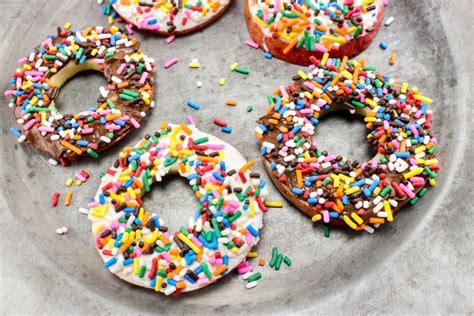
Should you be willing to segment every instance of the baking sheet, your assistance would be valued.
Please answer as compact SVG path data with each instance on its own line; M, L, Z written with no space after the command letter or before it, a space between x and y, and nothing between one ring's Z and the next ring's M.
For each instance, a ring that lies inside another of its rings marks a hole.
M179 314L303 312L359 313L378 312L468 312L474 310L469 294L473 291L472 236L468 227L472 206L466 203L472 197L467 156L472 155L469 98L472 43L466 40L473 13L469 1L459 1L455 9L450 1L392 1L384 17L394 16L395 22L388 28L382 27L374 42L362 56L381 71L389 73L397 80L409 82L434 99L434 131L440 142L439 157L444 169L439 173L439 185L433 189L414 207L404 209L393 224L387 225L374 235L350 233L334 230L329 239L324 237L321 224L315 226L286 202L284 209L273 209L267 214L258 253L268 259L274 246L293 259L293 266L276 272L267 267L258 269L264 276L255 289L248 290L234 273L217 283L197 292L185 294L178 299L128 285L104 269L92 241L89 220L77 211L97 189L99 182L97 174L112 164L121 147L135 144L141 136L156 129L162 121L181 123L192 113L201 130L217 135L237 148L248 159L259 159L259 147L252 135L255 121L266 109L266 98L279 84L287 84L300 67L262 58L262 52L248 48L242 43L249 38L243 15L243 1L238 0L220 20L204 31L179 39L167 46L163 38L138 33L144 52L156 59L158 66L156 107L139 129L97 160L85 159L69 168L51 166L46 157L30 147L19 145L7 130L12 124L6 98L2 97L1 174L2 183L1 210L1 310L5 312L148 313ZM50 1L0 1L0 9L7 16L0 30L1 88L6 90L9 73L14 70L16 60L28 54L39 41L69 20L77 28L108 23L95 1ZM335 115L324 120L317 130L316 139L330 152L363 159L370 157L362 118ZM194 209L194 200L183 180L172 178L163 186L157 186L146 200L147 206L159 213L173 229L186 222ZM70 81L62 90L60 100L64 110L79 111L96 102L99 85L105 82L100 75L82 75ZM50 208L50 195L55 191L65 193L64 181L82 168L95 176L79 188L75 188L72 207ZM229 135L221 133L211 120L217 115L230 123L234 132ZM229 65L234 62L250 67L251 73L247 76L229 72ZM185 105L189 97L201 104L201 110L196 112ZM180 62L167 71L161 66L175 55ZM197 57L203 66L197 70L190 70L186 64ZM398 61L395 66L388 66L391 51L397 51ZM56 236L55 229L63 226L69 227L69 234ZM270 182L271 199L283 200ZM381 39L390 44L386 52L377 45ZM227 99L238 100L237 107L224 106ZM221 77L226 78L226 85L221 87L218 82ZM255 107L250 114L245 110L250 103ZM203 88L196 88L196 81L203 81ZM261 163L256 168L264 174Z

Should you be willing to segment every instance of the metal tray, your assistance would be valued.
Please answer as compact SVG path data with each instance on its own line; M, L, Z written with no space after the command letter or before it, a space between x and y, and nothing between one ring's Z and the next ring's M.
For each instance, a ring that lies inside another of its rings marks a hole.
M472 252L473 240L468 215L472 208L471 166L467 157L472 157L472 109L467 106L472 84L469 79L472 68L472 4L468 1L391 1L384 17L395 16L392 26L382 27L375 41L362 56L381 71L389 73L397 80L409 82L434 99L434 128L440 143L439 157L443 166L438 183L417 206L404 209L393 223L370 235L334 230L329 239L324 237L322 226L315 226L285 201L284 209L273 209L266 215L262 239L258 247L259 256L268 258L274 245L293 259L293 266L277 272L268 267L258 268L264 276L255 289L249 290L234 272L221 281L202 290L175 298L162 295L124 283L102 268L102 262L93 245L89 220L77 211L96 190L99 183L98 172L110 166L122 146L135 144L142 134L154 131L163 120L180 123L191 113L203 131L215 134L232 144L248 159L259 159L259 147L252 134L256 120L266 109L266 97L277 86L287 83L300 67L262 58L262 52L247 47L242 43L249 38L243 16L243 0L238 0L222 18L204 31L178 39L168 46L162 38L138 33L144 51L156 59L158 66L156 107L142 125L142 129L135 131L97 160L85 159L68 168L50 166L46 157L30 147L17 144L7 130L13 123L6 99L2 97L1 172L2 194L0 198L1 247L1 308L2 312L57 313L145 313L176 314L273 313L300 312L337 313L472 312ZM28 54L47 34L55 33L56 27L70 20L76 28L108 23L95 1L13 1L0 1L0 7L4 20L0 28L1 88L6 89L10 72L14 71L17 59ZM316 138L331 152L364 159L370 157L362 118L334 114L322 122ZM147 202L148 207L158 211L173 229L185 222L194 209L194 200L184 181L172 178L163 186L156 186ZM63 110L78 111L94 103L99 85L105 82L100 75L79 75L63 88L60 98ZM55 191L65 193L64 181L79 169L87 169L93 176L85 185L72 188L74 194L72 207L50 208L50 196ZM227 120L235 130L230 135L222 134L212 122L214 116ZM229 72L229 64L236 62L251 68L249 76ZM200 111L194 111L184 104L189 97L203 105ZM180 62L167 71L161 65L175 55ZM202 64L202 69L190 70L186 64L197 57ZM397 51L398 61L395 66L388 66L391 51ZM63 225L69 228L69 234L58 236L54 231ZM270 182L271 199L283 200ZM237 107L225 107L225 101L232 98L238 101ZM379 40L385 40L390 46L385 52L378 47ZM254 104L254 112L247 113L246 106ZM227 80L222 88L218 82L221 77ZM198 80L203 82L203 88L195 87ZM263 166L257 163L257 169L264 174Z

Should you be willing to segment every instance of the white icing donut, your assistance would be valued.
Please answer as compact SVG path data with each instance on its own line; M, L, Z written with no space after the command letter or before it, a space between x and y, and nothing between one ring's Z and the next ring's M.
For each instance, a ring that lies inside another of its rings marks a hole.
M206 26L219 17L228 7L232 0L163 0L159 1L149 0L140 1L126 0L119 0L115 1L111 1L113 9L123 18L140 29L152 31L163 35L170 34L174 34L178 35L193 32Z
M262 217L266 209L262 197L266 195L265 182L261 181L258 174L250 174L249 169L254 162L247 162L236 149L214 136L201 132L193 126L165 124L161 126L161 131L145 137L133 148L125 148L113 167L107 170L93 202L89 204L89 219L93 222L92 229L98 250L105 263L105 267L122 279L133 284L169 294L195 290L210 284L242 263L251 249L259 240L259 230L262 226ZM198 199L198 210L186 226L188 231L168 232L159 216L146 211L141 198L154 182L160 182L168 173L178 173L188 180Z

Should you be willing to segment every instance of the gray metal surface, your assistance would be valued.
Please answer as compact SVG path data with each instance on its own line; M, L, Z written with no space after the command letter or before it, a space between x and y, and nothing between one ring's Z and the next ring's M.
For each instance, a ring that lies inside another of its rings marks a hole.
M159 66L156 107L144 122L142 129L133 133L97 161L88 158L69 168L54 167L33 148L19 145L7 131L12 122L6 99L1 97L1 128L0 265L0 311L7 313L141 313L180 314L317 312L337 314L348 313L474 313L473 303L472 164L473 151L472 102L472 1L391 1L385 17L394 16L396 21L388 28L383 27L371 47L362 55L371 64L401 80L406 80L434 99L434 127L440 142L440 159L443 165L438 184L419 204L400 213L396 221L373 235L358 235L334 230L329 239L324 238L321 226L314 226L295 209L286 203L284 209L272 209L266 217L263 235L258 251L267 258L273 245L294 259L293 267L276 272L266 267L261 270L264 276L255 289L248 290L235 274L203 290L176 298L168 297L127 285L102 268L102 263L92 243L89 220L76 210L96 191L99 181L96 173L110 166L122 146L134 144L140 136L155 129L161 121L184 122L188 114L193 114L203 131L216 134L236 147L249 159L259 159L259 148L252 134L255 120L265 111L267 95L277 86L288 82L300 67L264 59L261 53L243 45L248 36L243 16L243 0L238 0L224 17L206 30L166 45L162 38L138 34L146 53L155 58ZM69 20L79 28L108 22L94 1L39 1L0 0L2 23L0 27L0 89L6 90L10 71L15 70L17 58L24 56L48 34ZM336 116L323 121L316 137L330 152L368 158L362 119ZM148 207L157 210L172 227L178 227L192 213L194 201L183 180L171 179L167 187L157 186L147 201ZM86 75L73 80L63 88L60 99L64 110L81 110L94 103L102 77ZM80 188L74 188L73 206L50 208L50 197L53 191L66 192L64 181L79 169L85 169L95 176ZM210 122L215 115L230 122L234 130L231 135L223 134ZM229 65L235 61L250 68L250 76L245 76L229 72ZM203 106L198 113L185 106L186 98L192 98ZM162 64L176 55L180 63L169 70L163 70ZM198 70L188 70L187 63L198 57L203 67ZM395 66L387 66L391 50L397 51L398 61ZM224 102L231 97L239 102L236 108L225 107ZM56 236L55 229L63 226L69 227L69 234ZM389 51L382 51L377 45L382 39L389 43ZM283 200L270 183L272 199ZM220 76L228 80L223 88L218 83ZM256 108L251 114L245 111L249 103ZM200 90L195 85L199 79L205 84Z

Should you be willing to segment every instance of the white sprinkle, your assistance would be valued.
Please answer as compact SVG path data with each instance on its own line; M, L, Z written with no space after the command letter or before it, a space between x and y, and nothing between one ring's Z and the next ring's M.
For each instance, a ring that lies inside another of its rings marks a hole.
M22 135L18 138L18 142L20 143L23 143L26 139L26 135Z
M257 281L252 281L254 282L247 283L246 286L247 289L251 289L257 286Z
M89 211L90 210L81 207L80 209L79 207L79 211L81 214L88 215Z
M394 20L394 17L392 16L388 18L385 23L385 26L389 26Z
M203 83L200 81L197 82L197 87L200 88L203 86Z
M58 165L58 161L55 160L50 158L48 161L50 164L55 166Z

